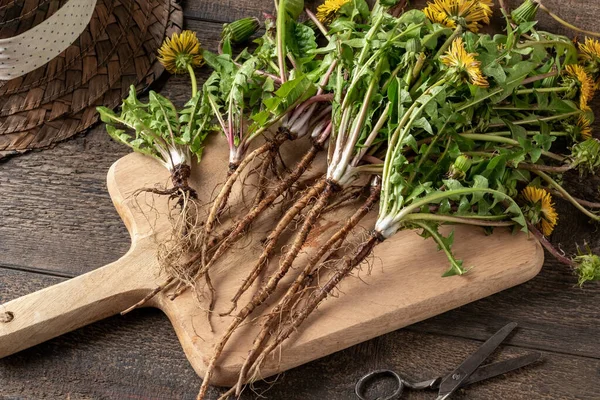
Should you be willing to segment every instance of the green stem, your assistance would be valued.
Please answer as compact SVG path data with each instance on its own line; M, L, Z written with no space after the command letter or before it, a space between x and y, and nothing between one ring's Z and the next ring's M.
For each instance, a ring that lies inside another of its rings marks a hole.
M497 132L488 132L487 135L498 136L512 136L512 132L508 131L499 131ZM556 137L563 136L569 136L569 132L560 132L558 131L554 132L554 131L549 133L550 136L558 136ZM538 131L527 131L527 135L533 136L534 135L540 134L540 132Z
M521 125L534 124L542 122L549 122L557 120L566 119L580 114L582 112L578 110L577 111L566 113L548 117L537 118L533 118L517 121L511 122L512 124L517 125ZM507 125L503 121L502 123L492 124L487 127L491 128L503 127Z
M398 148L402 148L402 142L411 125L419 114L435 97L431 96L425 103L420 106L418 111L414 112L419 104L419 100L428 95L436 87L444 85L446 82L446 78L440 80L428 88L411 106L406 112L398 125L389 141L385 159L385 165L383 175L383 193L380 204L383 208L388 204L390 192L389 183L389 177L393 160Z
M457 37L463 33L462 26L459 25L451 35L447 39L435 55L433 59L436 60L443 54ZM433 65L430 64L427 68L415 83L414 83L409 92L410 92L411 96L423 82L423 79L428 76L433 70ZM425 63L421 63L418 67L413 73L413 77L414 76L418 75L421 71L424 64Z
M450 46L455 39L462 34L463 30L462 26L458 25L453 33L447 39L437 52L434 57L434 59L438 59Z
M591 212L584 207L575 199L559 184L553 179L543 171L532 171L539 176L551 186L555 189L567 200L571 203L579 210L584 214L592 219L596 221L600 221L600 216L597 215Z
M504 91L505 90L501 88L493 91L489 93L483 97L476 100L468 103L462 106L458 109L455 111L459 112L463 111L484 101L490 98L495 95L500 93Z
M416 167L411 173L408 180L407 189L411 186L413 181L416 176L417 172L421 167L424 162L428 159L430 154L433 147L441 136L439 132L434 138L428 147L426 151L419 160ZM448 124L449 119L448 119L442 129L442 132L446 126L447 122Z
M448 137L448 139L446 145L442 154L438 159L438 164L442 163L448 153L450 149L450 145L452 141L452 137ZM431 177L436 169L432 168L427 174L421 181L424 182L429 182Z
M583 33L587 35L593 36L600 37L600 34L596 32L584 30L575 26L564 20L550 10L541 3L541 0L536 0L536 2L542 10L546 12L547 14L558 22L566 27L575 31Z
M286 29L285 24L287 16L285 0L279 0L278 6L276 23L277 37L277 53L279 68L280 77L283 84L287 81L286 70L285 57L286 53L285 42L285 33Z
M446 198L457 196L479 193L490 194L494 195L516 205L515 201L509 196L496 190L483 188L462 188L464 189L459 189L434 193L403 208L393 219L396 222L400 222L408 215L428 204L436 203Z
M516 95L520 95L538 93L555 93L566 92L572 89L569 87L554 87L552 88L540 88L524 89L518 90L514 92Z
M196 96L197 92L197 82L196 78L195 73L191 64L189 64L186 66L190 76L192 87L192 98L194 98Z
M496 106L492 107L493 110L502 111L543 111L538 106L528 107L505 106L504 106Z
M482 141L506 144L516 147L520 147L520 143L516 140L508 138L501 136L496 136L492 134L482 134L468 133L459 134L460 136L468 139ZM542 155L547 157L561 162L565 160L565 157L556 154L548 151L542 150Z
M476 219L465 217L459 217L447 215L442 215L423 213L414 213L404 217L403 221L433 221L453 223L488 227L505 227L514 226L516 222L510 221L497 221L480 219Z
M495 151L491 152L479 151L466 151L468 152L463 152L464 155L472 157L492 158L498 155Z

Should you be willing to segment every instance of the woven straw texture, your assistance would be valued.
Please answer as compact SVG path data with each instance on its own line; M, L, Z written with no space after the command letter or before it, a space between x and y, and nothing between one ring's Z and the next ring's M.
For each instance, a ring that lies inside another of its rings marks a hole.
M171 0L98 0L89 24L77 40L57 57L22 77L0 82L0 158L5 156L50 146L90 127L98 118L95 107L100 105L115 107L128 92L130 85L135 85L139 92L145 89L164 71L156 59L156 52L165 37L181 31L183 16L180 6ZM0 38L14 37L44 22L68 1L65 0L0 0Z

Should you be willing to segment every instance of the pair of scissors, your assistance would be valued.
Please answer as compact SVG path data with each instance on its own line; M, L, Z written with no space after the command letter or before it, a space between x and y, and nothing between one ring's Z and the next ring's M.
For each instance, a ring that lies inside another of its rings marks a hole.
M380 378L391 377L396 380L397 389L386 397L379 397L373 400L395 400L400 398L405 387L414 390L422 390L427 389L438 390L438 396L435 400L446 400L459 388L515 370L536 362L541 358L541 354L536 352L508 360L481 366L487 357L501 344L517 325L513 322L503 327L489 339L474 353L466 359L453 371L447 375L416 383L410 382L400 377L396 372L389 370L379 370L371 372L360 379L355 386L356 396L361 400L370 400L365 395L368 384Z

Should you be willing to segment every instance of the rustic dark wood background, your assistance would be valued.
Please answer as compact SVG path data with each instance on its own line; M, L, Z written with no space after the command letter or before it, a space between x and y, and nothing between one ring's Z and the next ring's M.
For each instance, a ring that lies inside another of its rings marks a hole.
M256 390L271 399L353 399L353 384L363 374L375 368L393 368L414 379L427 379L449 371L506 322L516 321L520 326L496 358L514 356L534 350L543 352L544 361L536 366L475 385L457 394L456 399L600 399L600 285L592 283L581 289L576 286L576 277L566 268L549 257L540 275L528 283L423 322L364 343L287 372L271 385L258 384ZM112 205L105 188L105 176L109 166L129 150L110 141L101 125L86 133L43 152L35 152L0 162L0 303L49 286L107 264L126 252L129 245L128 235ZM167 318L158 311L148 309L133 312L127 316L110 318L4 359L0 361L0 399L194 399L201 380L188 364ZM273 9L272 0L190 0L184 6L187 28L197 31L205 47L215 49L222 23ZM600 238L597 228L562 201L556 200L561 219L552 240L570 254L576 250L575 243L589 242L596 251L600 251ZM598 28L600 5L597 0L546 0L547 4L567 19L589 29ZM565 178L569 187L579 195L599 199L600 179L570 175ZM185 77L165 77L159 85L162 93L182 102L190 91ZM431 399L435 394L410 392L406 399ZM557 30L555 23L543 16L541 27ZM257 398L249 390L243 399ZM210 398L216 398L219 390L214 388ZM600 102L596 102L595 110L600 111Z

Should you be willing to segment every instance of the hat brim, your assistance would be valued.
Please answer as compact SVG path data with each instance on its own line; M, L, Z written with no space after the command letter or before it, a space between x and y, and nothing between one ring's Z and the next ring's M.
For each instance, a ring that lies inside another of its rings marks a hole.
M171 0L114 0L113 12L108 18L104 33L95 35L98 39L94 48L106 48L101 42L116 43L105 63L97 62L98 50L92 53L86 52L77 62L71 62L62 74L51 74L55 77L32 86L26 91L15 88L15 83L5 85L2 89L12 85L13 89L0 95L0 157L50 146L88 128L98 119L96 107L100 105L115 107L127 93L133 84L138 91L145 90L164 70L156 58L156 51L166 35L181 31L183 16L181 8ZM99 15L85 31L90 33L99 27L95 24L101 21L101 14L108 9L105 3L100 3L94 13ZM84 73L85 66L95 63L96 67L90 66L93 73ZM20 79L23 86L34 71ZM83 34L78 40L80 45L85 39ZM61 80L57 75L71 78ZM62 53L69 52L75 44Z

